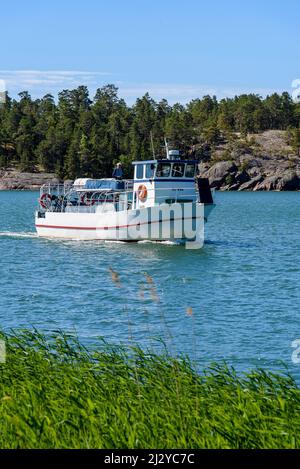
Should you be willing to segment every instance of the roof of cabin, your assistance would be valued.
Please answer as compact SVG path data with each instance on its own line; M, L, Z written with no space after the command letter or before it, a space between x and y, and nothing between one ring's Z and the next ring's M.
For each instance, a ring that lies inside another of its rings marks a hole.
M159 163L192 163L197 164L200 162L197 160L187 160L177 159L173 160L165 159L156 159L154 160L149 160L133 161L132 163L133 165L140 164Z

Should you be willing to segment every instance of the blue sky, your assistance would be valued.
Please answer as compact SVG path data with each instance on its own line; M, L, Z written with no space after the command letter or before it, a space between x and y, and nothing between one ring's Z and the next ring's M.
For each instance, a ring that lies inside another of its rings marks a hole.
M32 0L1 2L0 14L1 20L0 37L1 43L0 68L0 79L5 80L9 93L14 96L26 88L35 98L49 92L55 95L59 90L85 84L90 88L92 96L97 87L107 83L114 83L119 87L120 95L130 103L148 91L154 99L166 98L171 102L183 102L207 94L216 94L219 98L247 92L255 92L263 95L276 91L291 90L291 82L300 77L299 19L300 15L300 2L292 0L270 1L159 0L87 0L83 1L55 0L45 2Z

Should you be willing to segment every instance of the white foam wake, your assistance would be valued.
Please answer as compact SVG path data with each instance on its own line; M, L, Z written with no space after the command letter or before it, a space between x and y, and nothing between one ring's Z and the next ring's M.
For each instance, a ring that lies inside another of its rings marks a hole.
M121 240L101 240L106 244L126 244L126 242Z
M23 238L33 238L37 237L37 233L31 232L15 232L3 231L5 232L0 232L0 237L6 237Z
M177 246L183 244L179 241L175 241L167 240L163 241L155 240L142 240L137 242L140 244L160 244L173 246Z

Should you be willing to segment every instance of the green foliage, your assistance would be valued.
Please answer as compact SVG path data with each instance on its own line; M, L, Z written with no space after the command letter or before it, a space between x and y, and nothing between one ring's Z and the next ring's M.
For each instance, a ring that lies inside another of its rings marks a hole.
M292 134L292 139L291 144L292 142L292 147L294 148L297 153L298 156L300 156L300 127L293 129Z
M300 448L300 391L291 378L256 370L239 377L231 367L214 365L200 376L188 359L176 359L167 354L160 355L143 351L137 347L109 347L103 343L98 352L89 351L75 339L64 334L59 334L47 339L37 331L24 331L17 334L2 336L7 346L7 362L0 365L1 448L267 448Z
M300 114L299 104L293 102L288 93L274 94L263 99L259 96L252 94L223 99L218 102L215 96L205 96L201 99L193 100L185 106L177 103L171 107L165 99L157 103L147 94L140 98L130 107L118 95L118 89L111 83L97 90L94 99L90 99L87 87L81 86L73 90L62 90L58 96L58 103L49 93L41 99L33 100L27 91L19 94L19 100L12 99L8 96L4 105L0 107L0 166L5 167L11 163L16 164L23 170L33 170L37 166L49 171L56 171L61 178L72 178L77 176L100 177L110 176L115 162L123 159L127 176L131 176L131 161L152 158L153 154L150 137L152 133L155 155L164 156L163 139L167 137L171 145L181 150L183 155L191 155L194 148L199 149L202 145L211 152L218 143L225 139L230 142L236 140L236 133L244 135L269 129L294 129L299 126ZM296 142L293 147L299 152ZM196 156L202 157L199 150Z
M220 139L220 131L218 127L213 123L208 127L205 127L202 131L202 136L204 141L209 144L211 145L215 145L219 143Z

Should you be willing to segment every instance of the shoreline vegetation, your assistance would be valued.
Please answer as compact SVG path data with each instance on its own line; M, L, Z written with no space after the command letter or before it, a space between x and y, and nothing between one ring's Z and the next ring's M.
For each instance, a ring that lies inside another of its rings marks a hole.
M1 448L178 448L300 448L300 391L292 378L257 369L243 375L237 375L234 370L225 365L215 365L199 373L188 359L183 357L175 358L166 353L158 354L143 350L136 346L112 346L102 343L98 351L89 351L74 337L58 332L49 338L36 330L27 330L0 335L6 344L6 363L0 363Z
M43 183L69 180L78 177L110 177L115 163L122 161L126 177L131 177L131 161L152 159L151 134L156 157L164 157L163 139L166 135L171 146L180 150L183 157L199 160L201 175L209 178L211 187L222 190L300 190L300 103L294 102L288 93L274 94L263 98L258 95L247 94L219 100L214 96L205 96L183 105L178 103L171 106L165 99L157 103L147 94L137 100L133 106L129 106L118 95L118 89L111 84L98 89L92 100L86 86L80 86L73 90L64 90L58 94L57 101L50 93L40 99L34 99L24 90L16 100L6 96L6 102L0 106L0 190L25 189L38 189Z
M258 368L245 374L237 374L235 370L224 363L214 364L199 372L197 364L184 355L173 356L163 339L157 338L159 347L144 349L133 340L130 316L124 301L128 317L128 343L124 345L110 345L102 339L87 349L74 335L59 331L46 334L35 329L14 331L8 333L0 332L0 337L6 345L6 361L0 364L0 417L1 421L0 448L95 448L104 449L167 448L171 449L218 448L300 448L300 390L291 376L278 374ZM148 297L158 304L160 300L154 280L149 273L144 272L145 282L140 285L139 296ZM123 292L126 299L126 286L118 272L109 266L108 272L115 287ZM169 338L170 332L162 311L162 334ZM186 313L193 320L193 309L187 306ZM191 341L195 335L191 326Z

